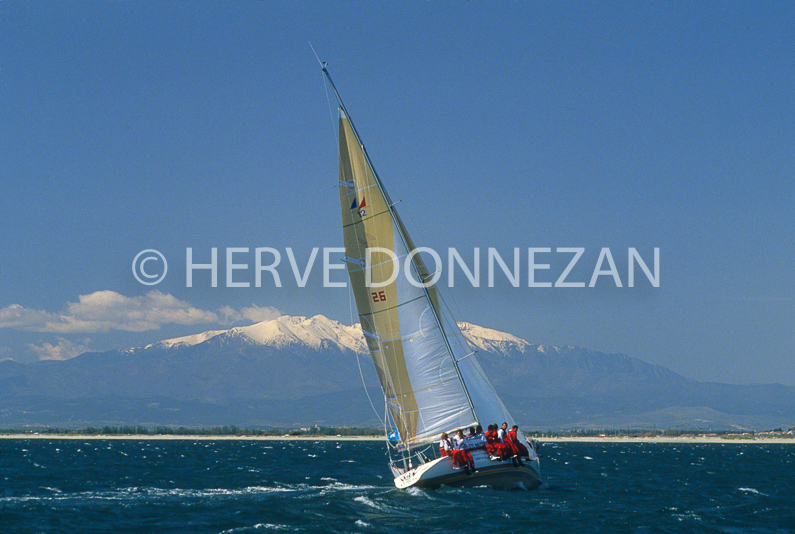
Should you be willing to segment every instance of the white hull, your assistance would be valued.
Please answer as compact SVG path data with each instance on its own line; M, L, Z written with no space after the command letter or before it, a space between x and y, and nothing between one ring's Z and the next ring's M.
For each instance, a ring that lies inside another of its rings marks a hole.
M496 489L534 489L540 485L540 461L536 455L532 460L523 459L524 466L514 466L510 459L505 461L492 461L484 450L473 450L472 453L475 465L475 473L467 475L464 469L457 469L453 467L452 457L444 457L433 460L402 473L396 472L395 484L397 488L406 489L410 487L427 488L435 488L442 485L470 487L475 486L490 486Z

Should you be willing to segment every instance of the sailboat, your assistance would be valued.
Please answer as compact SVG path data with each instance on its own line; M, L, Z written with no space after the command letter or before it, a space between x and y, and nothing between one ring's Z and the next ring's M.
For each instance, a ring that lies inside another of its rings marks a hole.
M478 362L475 351L466 340L444 302L407 230L375 169L324 62L321 67L339 103L339 188L345 249L345 259L362 330L383 391L385 402L385 422L390 460L389 465L397 488L453 486L489 486L500 489L524 488L531 489L541 484L540 463L534 442L517 431L517 439L528 444L526 458L495 459L483 447L471 450L475 471L464 470L455 465L451 456L440 456L438 442L443 431L453 435L456 430L514 421Z

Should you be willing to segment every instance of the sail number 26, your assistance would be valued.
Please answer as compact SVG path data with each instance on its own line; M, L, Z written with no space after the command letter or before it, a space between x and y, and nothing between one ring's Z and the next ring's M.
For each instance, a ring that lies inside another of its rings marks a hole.
M387 299L384 291L379 291L381 292L372 292L371 295L374 303L375 302L385 302Z

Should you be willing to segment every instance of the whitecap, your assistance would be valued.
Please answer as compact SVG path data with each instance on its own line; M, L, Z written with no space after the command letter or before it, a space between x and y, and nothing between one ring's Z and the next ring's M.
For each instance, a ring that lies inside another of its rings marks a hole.
M428 490L412 486L404 490L405 494L415 497L423 497L431 501L440 500L435 496L439 494L435 491L428 491Z
M251 493L264 493L293 492L298 491L293 488L273 486L250 486L245 488L245 491Z
M384 511L387 509L365 496L357 496L354 500L355 502L359 502L366 505L379 510Z
M360 519L353 523L357 526L362 527L369 527L370 525L370 524Z
M676 514L672 514L672 517L676 518L680 522L687 520L691 520L700 521L702 520L700 516L694 512L685 512L687 513Z
M756 495L768 496L754 488L748 487L741 487L737 490L749 493L758 494Z
M245 532L252 528L256 530L262 529L273 530L288 530L291 528L286 525L275 524L265 523L267 524L260 523L253 525L253 527L240 527L222 531L220 534L231 534L239 532Z
M321 494L324 494L329 491L334 490L363 490L372 489L376 486L366 485L355 485L336 482L328 486L321 486L322 491Z

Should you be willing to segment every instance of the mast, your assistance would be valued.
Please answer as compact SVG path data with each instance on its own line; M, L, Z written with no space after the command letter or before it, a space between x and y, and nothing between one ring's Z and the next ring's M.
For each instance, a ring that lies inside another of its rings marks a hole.
M368 152L353 122L327 69L327 63L321 63L323 72L328 80L340 107L348 121L359 145L365 157L368 166L382 195L384 196L388 210L394 223L397 227L399 235L403 245L410 253L413 249L407 241L407 235L404 235L405 227L395 209L392 201L372 163ZM431 313L444 341L445 346L461 385L474 420L479 421L475 408L459 367L449 340L446 334L440 317L429 291L418 264L419 261L416 254L411 257L411 263L421 283L422 290L431 310Z

